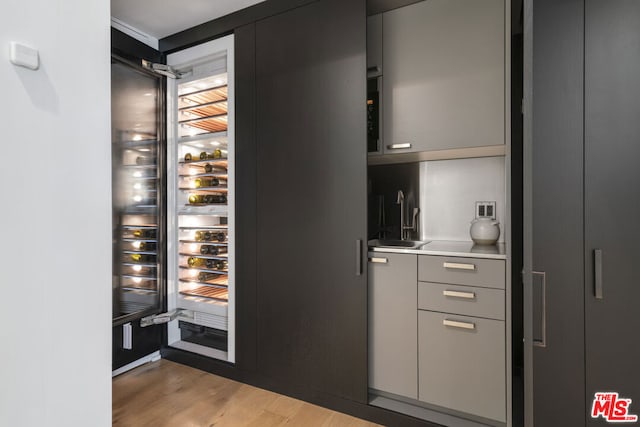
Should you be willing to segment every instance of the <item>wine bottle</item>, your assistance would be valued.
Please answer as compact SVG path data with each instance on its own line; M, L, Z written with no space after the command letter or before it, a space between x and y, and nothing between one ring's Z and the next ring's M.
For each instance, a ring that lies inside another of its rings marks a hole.
M206 160L208 157L207 153L204 151L200 153L200 159L202 160Z
M135 229L133 232L133 236L137 238L142 238L155 239L157 234L157 230L155 229Z
M204 230L206 231L200 231L200 230L195 232L195 240L198 241L210 241L211 239L211 232Z
M142 251L155 251L157 246L155 242L140 242L140 244L139 249Z
M213 279L220 277L220 275L215 273L207 272L199 272L197 278L198 282L206 282Z
M227 202L227 197L223 194L206 194L202 195L194 194L190 194L189 197L189 204L223 204Z
M220 165L214 165L207 163L204 167L205 172L208 173L216 172L219 173L227 173L227 169L224 166Z
M184 161L187 162L191 162L192 160L192 155L189 151L189 153L186 153L184 157Z
M204 177L202 178L195 178L194 183L196 188L207 187L214 187L218 186L225 185L227 184L227 180L215 177Z
M227 252L227 247L223 246L202 245L200 249L200 253L204 255L206 254L213 255L217 255L226 254Z
M150 262L155 263L155 255L146 254L132 253L134 254L129 254L131 255L131 259L132 261L141 263Z
M187 261L189 267L201 267L206 265L206 260L201 258L195 257L189 257Z
M227 268L227 261L223 260L211 259L207 259L206 262L206 267L210 269L219 270L223 270Z

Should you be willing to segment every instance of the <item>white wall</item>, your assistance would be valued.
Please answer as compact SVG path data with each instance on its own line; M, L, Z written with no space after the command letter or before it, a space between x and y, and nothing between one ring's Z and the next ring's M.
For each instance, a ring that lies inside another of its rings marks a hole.
M499 241L504 243L505 231L504 221L506 208L505 171L505 157L500 157L477 158L421 162L420 167L420 227L422 240L449 240L466 241L470 240L470 222L475 216L475 201L496 201L496 218L500 223L501 233Z
M0 237L0 426L111 426L110 336L111 302L110 129L109 0L4 0L0 17ZM13 40L25 42L40 49L41 67L37 72L17 67L8 62L8 43Z

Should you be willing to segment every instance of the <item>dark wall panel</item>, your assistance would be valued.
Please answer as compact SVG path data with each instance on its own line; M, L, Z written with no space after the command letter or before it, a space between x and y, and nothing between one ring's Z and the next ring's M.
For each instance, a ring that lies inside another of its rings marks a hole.
M258 368L267 376L361 402L367 401L367 357L366 272L356 276L356 239L362 239L360 262L364 264L366 231L366 56L366 20L365 1L322 0L258 22L256 30L258 185L257 213L258 295Z
M583 0L536 0L533 4L533 264L533 271L546 272L546 348L534 347L533 359L534 379L533 398L535 425L549 427L579 426L585 424L586 409L583 397L584 377L583 174L583 69L584 9ZM542 305L540 301L542 281L537 275L534 284L534 311L540 315L534 317L536 338L541 338Z

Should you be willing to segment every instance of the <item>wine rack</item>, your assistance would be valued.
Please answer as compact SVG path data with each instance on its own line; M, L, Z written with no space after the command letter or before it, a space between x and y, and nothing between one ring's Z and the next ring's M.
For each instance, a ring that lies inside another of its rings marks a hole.
M178 98L179 125L184 132L190 135L201 133L209 133L222 132L227 130L228 115L228 86L226 84L197 90L197 86L187 86L180 91ZM198 83L200 85L207 85L207 81Z
M185 226L180 228L179 245L179 272L180 294L185 298L202 302L215 301L228 302L228 293L227 289L229 281L228 276L229 272L228 265L229 256L228 241L228 226L223 224L218 224L207 226ZM227 219L223 217L215 218L208 218L210 222L218 219L222 221Z
M200 310L206 311L213 306L211 313L220 315L220 304L228 303L229 269L229 234L228 219L229 193L228 88L225 74L182 84L178 87L177 108L178 121L177 168L177 198L179 219L178 260L178 271L179 297L183 302L199 303Z
M167 56L167 64L182 74L182 78L168 81L169 134L167 179L170 185L167 197L169 208L168 221L172 228L169 234L168 275L172 286L166 308L177 313L177 318L167 325L168 345L231 362L235 361L235 291L234 144L234 100L233 37L224 37ZM225 344L217 346L206 340L200 341L193 333L209 327Z
M158 275L158 226L154 224L135 224L143 218L139 215L126 215L122 217L127 223L121 226L121 236L119 248L120 257L119 286L120 312L124 315L147 310L156 306L159 298ZM145 219L155 219L151 217Z

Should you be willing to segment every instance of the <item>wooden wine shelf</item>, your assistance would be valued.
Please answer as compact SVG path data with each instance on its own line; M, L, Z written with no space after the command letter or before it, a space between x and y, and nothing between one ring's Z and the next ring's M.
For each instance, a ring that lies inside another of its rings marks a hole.
M180 108L184 108L197 105L209 104L214 102L223 101L227 101L228 93L228 89L227 85L223 85L179 95L179 101L181 104Z
M218 277L204 281L200 281L196 278L192 279L185 278L181 278L180 281L186 283L195 283L204 285L215 286L224 286L224 287L228 286L228 276L224 275L219 275Z
M213 259L228 260L228 254L211 255L211 254L189 253L180 252L179 255L187 257L194 257L206 259ZM222 246L220 245L210 245L213 246Z
M201 286L196 288L188 290L181 290L180 294L187 296L202 297L210 299L221 301L228 302L228 290L223 288L218 288L206 286Z

